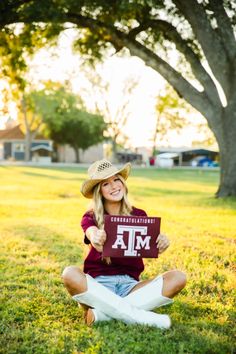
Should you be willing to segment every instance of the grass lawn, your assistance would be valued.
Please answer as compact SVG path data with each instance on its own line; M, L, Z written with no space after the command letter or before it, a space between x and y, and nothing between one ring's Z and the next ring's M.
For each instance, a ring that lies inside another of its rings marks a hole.
M167 270L177 268L187 272L188 282L186 289L176 297L173 305L159 309L159 313L167 313L171 316L173 325L171 329L166 331L139 325L127 325L118 321L104 322L91 327L84 326L83 313L67 294L61 282L60 274L65 266L75 264L81 266L87 249L83 244L83 237L79 221L89 202L79 194L81 182L86 178L86 170L78 168L45 168L0 166L0 211L1 261L1 320L0 324L1 340L0 353L74 353L156 353L228 353L234 353L235 297L234 265L236 226L236 199L218 200L214 198L219 178L219 171L138 169L134 170L128 181L130 199L135 206L145 209L149 216L162 216L162 231L168 235L171 241L171 247L157 260L147 260L143 279L150 277Z

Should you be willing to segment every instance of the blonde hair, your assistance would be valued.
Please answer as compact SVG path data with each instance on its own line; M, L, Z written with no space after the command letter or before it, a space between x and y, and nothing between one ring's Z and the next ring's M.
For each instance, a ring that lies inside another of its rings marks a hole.
M93 211L95 220L96 220L97 226L100 230L104 228L104 213L105 215L104 202L103 197L101 193L101 184L105 181L102 181L96 185L93 190L93 201L90 210ZM132 210L132 207L128 199L128 189L124 179L121 175L117 174L117 176L120 180L124 186L124 194L122 199L120 208L119 215L130 215ZM111 264L111 258L109 257L102 257L102 259L107 265Z
M92 211L93 209L95 219L97 223L98 229L103 228L104 224L104 215L105 213L103 201L103 197L101 193L101 185L102 181L95 186L93 192L93 204ZM121 201L121 203L119 215L130 215L132 210L132 207L128 199L128 189L124 179L121 175L118 174L117 176L120 180L124 186L124 195Z

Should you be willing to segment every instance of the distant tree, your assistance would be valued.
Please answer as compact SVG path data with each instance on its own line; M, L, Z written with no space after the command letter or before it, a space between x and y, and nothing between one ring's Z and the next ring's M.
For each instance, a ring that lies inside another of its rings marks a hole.
M19 117L21 120L21 116L22 117L25 134L25 161L30 161L30 151L32 142L36 135L37 135L42 124L42 119L40 115L37 115L34 105L34 103L31 99L30 95L23 95L21 101L21 108Z
M76 163L80 162L79 149L85 150L91 146L95 145L104 140L104 131L106 126L102 116L97 115L86 112L77 109L73 109L69 112L65 112L62 120L60 125L56 124L56 126L48 120L47 124L49 128L49 136L58 144L69 144L74 150L76 158Z
M192 145L195 146L200 147L198 146L203 146L207 147L212 148L212 146L217 146L216 140L214 135L212 131L210 129L205 121L201 121L203 122L200 122L195 125L196 129L196 130L199 134L200 135L199 138L195 138L192 142Z
M18 94L13 98L16 100L18 111L18 120L21 124L23 128L25 135L25 161L29 161L31 153L30 151L32 142L36 135L42 130L48 116L49 117L55 117L55 113L57 108L61 103L62 97L57 100L51 100L51 97L48 93L48 89L52 89L52 83L47 83L47 90L31 90L30 87L26 87L19 89ZM57 89L59 88L58 84L53 83L53 90Z
M21 115L23 118L26 136L26 160L30 160L30 149L32 141L40 129L57 143L66 144L71 145L75 152L76 158L76 162L79 162L79 148L84 150L91 146L104 140L103 132L105 128L104 119L100 116L86 112L81 100L76 96L67 90L59 84L48 82L43 90L33 91L28 94L23 96L21 108Z

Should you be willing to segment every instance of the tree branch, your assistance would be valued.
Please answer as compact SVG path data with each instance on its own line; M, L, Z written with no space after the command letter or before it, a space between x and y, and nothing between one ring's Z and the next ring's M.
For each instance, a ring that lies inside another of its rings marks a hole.
M122 41L121 39L120 41L118 36L116 36L116 40L113 44L112 39L113 33L117 32L115 31L117 30L112 27L111 27L96 19L95 21L94 19L87 17L83 16L79 14L76 14L69 12L66 15L67 20L78 25L80 27L88 28L93 31L98 32L102 30L100 29L104 29L106 33L106 39L104 39L108 42L112 42L112 43L117 51L121 50L124 46Z
M191 66L193 72L197 80L201 83L209 98L212 103L218 105L220 104L220 100L218 92L212 79L203 67L197 55L193 51L185 40L183 39L174 26L167 22L162 20L152 20L145 22L145 25L139 26L139 31L132 30L129 34L132 38L134 34L140 33L140 29L145 30L148 28L153 28L161 32L165 38L175 43L177 49L183 54Z
M24 121L26 127L26 131L28 131L30 129L27 117L27 111L26 106L25 97L23 94L21 101L21 107L23 115Z
M21 0L15 1L11 3L8 2L10 1L4 1L2 0L0 4L1 14L8 13L9 11L10 10L15 9L15 10L21 6L22 5L32 2L32 0Z
M235 60L236 52L236 43L233 29L231 23L223 5L219 0L210 0L209 3L209 8L214 12L215 18L216 18L218 27L217 30L221 37L221 41L228 55L230 60Z
M185 98L188 102L205 116L208 111L212 110L212 105L207 96L205 92L200 92L191 85L188 81L184 79L182 75L178 72L166 62L141 44L136 41L132 41L126 38L124 40L124 44L130 51L131 55L135 55L144 60L145 63L156 71L158 71L174 88L180 96ZM216 109L216 107L213 108ZM221 107L218 108L221 109Z
M121 47L119 48L127 47L130 51L131 55L135 55L144 60L145 63L159 73L173 86L180 96L182 96L194 107L204 115L208 112L211 107L212 110L212 103L206 93L207 92L200 92L196 89L179 73L157 55L140 43L130 38L129 34L123 33L96 20L75 14L69 14L70 21L81 27L81 26L89 28L95 31L102 27L106 32L106 40L112 43L116 47ZM191 53L192 61L196 60ZM206 78L206 72L202 71L202 74L204 74ZM218 103L218 109L221 109L220 105ZM215 100L213 104L217 104ZM216 105L213 109L217 109ZM190 54L190 47L189 49L189 56ZM208 86L209 84L209 77L208 79Z
M38 133L40 129L41 125L42 127L42 122L38 122L37 127L36 126L35 130L31 131L31 135L32 139L34 139Z
M34 125L35 120L36 116L36 114L34 111L32 114L32 118L30 124L30 131Z
M19 9L20 6L32 2L32 0L20 0L9 3L9 1L1 1L0 4L0 22L1 26L0 26L2 29L5 25L14 23L19 21L19 17L17 9Z
M191 26L195 36L201 46L207 60L211 68L214 75L220 83L226 94L226 96L229 91L230 87L229 87L227 75L228 61L224 48L215 31L212 27L207 17L206 13L202 4L200 4L195 0L172 0L176 6L182 13ZM218 59L220 54L220 60Z

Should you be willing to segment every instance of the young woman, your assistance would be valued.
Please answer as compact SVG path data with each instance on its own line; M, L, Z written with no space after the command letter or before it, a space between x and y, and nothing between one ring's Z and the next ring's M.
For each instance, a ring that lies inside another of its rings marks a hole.
M140 323L164 329L169 328L171 324L169 316L152 312L153 309L173 302L172 298L186 285L186 275L179 270L171 270L150 280L140 281L139 277L144 268L143 260L139 258L116 258L102 257L103 246L107 236L103 228L104 224L104 214L119 215L147 216L145 211L130 205L127 196L127 187L125 182L129 175L131 167L129 162L119 169L104 158L92 164L88 170L89 178L82 184L81 191L84 197L93 199L93 207L83 215L81 224L85 234L84 242L90 245L90 249L84 263L83 271L75 266L67 267L63 272L62 276L66 287L72 298L86 308L86 323L90 325L95 322L113 319L121 320L127 323ZM165 235L159 234L157 245L160 256L169 246L169 240Z

